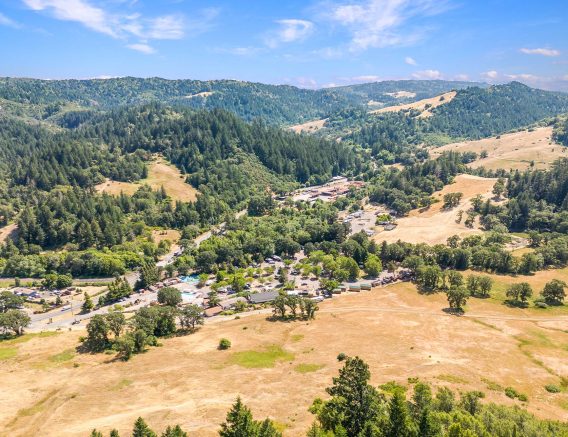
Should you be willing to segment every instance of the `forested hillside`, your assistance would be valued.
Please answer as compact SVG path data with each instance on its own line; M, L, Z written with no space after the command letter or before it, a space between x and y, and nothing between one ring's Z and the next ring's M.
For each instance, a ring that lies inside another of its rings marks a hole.
M125 77L123 78L80 80L49 80L0 78L0 107L17 115L25 115L40 119L50 119L66 127L74 127L92 115L92 110L106 110L127 105L138 105L152 102L196 108L228 110L249 121L259 117L270 124L293 124L324 117L335 111L352 106L366 106L370 99L386 104L411 101L434 96L452 89L460 89L474 84L467 82L429 81L391 81L316 90L310 90L284 85L271 85L231 80L204 81L192 80L169 80L158 78L141 78ZM405 97L396 97L396 92L406 91Z
M374 156L386 163L400 162L405 163L413 162L412 155L419 152L418 158L424 157L424 152L415 147L420 144L438 145L466 138L477 139L497 135L534 124L546 118L555 116L568 110L568 94L544 91L531 88L517 82L483 88L474 87L459 90L451 101L431 109L432 117L421 117L421 112L411 109L397 112L376 114L358 108L344 109L336 112L329 117L323 129L317 132L318 137L337 138L360 145L371 150ZM556 136L561 143L565 137L565 121L559 119L556 130Z
M388 81L384 81L361 84L337 87L332 90L362 104L366 104L371 101L387 106L415 101L436 96L452 90L457 90L472 87L479 87L484 88L489 85L475 82L432 80L431 80L392 80Z
M473 88L459 91L451 102L433 109L434 115L429 121L430 129L443 132L452 137L477 138L487 137L531 124L544 118L552 116L568 111L568 94L551 92L534 89L517 82L513 82L509 84L496 86L485 89Z
M0 79L0 98L21 104L45 105L44 115L52 115L69 102L84 108L109 109L127 105L136 105L153 102L197 108L211 109L216 108L228 110L249 121L259 117L271 123L282 124L295 123L324 116L329 113L351 103L348 97L330 90L309 90L283 85L270 85L230 80L208 81L186 80L169 80L158 78L126 78L46 81L33 79L18 79L6 78Z

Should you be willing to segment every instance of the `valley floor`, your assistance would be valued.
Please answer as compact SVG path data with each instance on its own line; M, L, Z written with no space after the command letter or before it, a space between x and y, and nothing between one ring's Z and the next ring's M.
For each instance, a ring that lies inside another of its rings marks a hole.
M313 418L307 410L315 397L326 397L325 390L340 366L336 358L340 352L360 356L369 363L374 385L393 380L406 384L409 377L418 377L438 387L447 386L461 390L479 389L485 392L489 401L521 405L540 417L568 420L568 393L550 394L543 388L548 384L560 385L560 376L568 376L568 316L555 310L513 309L491 300L470 299L465 317L451 316L442 310L447 306L444 294L420 295L411 283L398 284L368 292L340 296L324 302L315 321L286 323L266 321L267 313L242 314L238 320L234 316L208 323L195 334L163 340L163 347L153 348L127 362L114 361L114 354L82 355L75 352L80 332L64 332L57 335L31 335L15 341L0 343L4 358L0 360L0 423L1 435L20 436L35 435L72 436L87 435L94 427L107 432L114 427L126 435L137 416L143 416L154 429L161 431L168 424L180 423L192 436L214 436L236 396L240 394L258 419L270 415L288 436L304 435ZM529 397L527 404L509 399L503 392L508 385ZM229 338L234 346L226 351L216 350L221 337Z

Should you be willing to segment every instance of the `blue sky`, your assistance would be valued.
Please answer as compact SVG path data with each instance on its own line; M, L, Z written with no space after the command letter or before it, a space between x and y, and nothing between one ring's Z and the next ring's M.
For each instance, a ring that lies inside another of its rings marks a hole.
M392 79L456 79L497 83L519 80L535 87L568 91L568 0L340 0L69 0L0 0L0 76L19 76L58 79L126 76L205 79L227 78L272 83L285 83L310 88Z

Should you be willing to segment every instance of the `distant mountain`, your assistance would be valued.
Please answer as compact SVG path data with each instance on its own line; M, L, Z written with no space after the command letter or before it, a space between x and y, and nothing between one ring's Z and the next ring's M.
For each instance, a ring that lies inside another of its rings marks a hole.
M361 104L367 104L372 101L371 105L378 106L387 106L412 102L436 96L452 90L458 90L472 87L485 88L489 86L488 84L476 82L433 80L391 80L338 87L331 89L335 92L343 95L353 101L357 101Z
M52 118L58 122L63 113L90 110L106 110L118 107L142 104L152 102L196 108L229 110L248 121L259 117L272 124L288 125L325 117L334 112L349 107L365 106L371 101L378 107L398 103L405 103L437 95L453 89L460 89L477 84L466 82L428 81L390 81L315 90L308 90L286 85L271 85L231 80L200 81L196 80L169 80L158 78L125 78L78 80L45 80L18 78L0 78L0 106L17 114L43 119ZM65 120L64 125L70 127L77 122L77 116L71 115L71 123ZM83 112L78 118L87 118Z

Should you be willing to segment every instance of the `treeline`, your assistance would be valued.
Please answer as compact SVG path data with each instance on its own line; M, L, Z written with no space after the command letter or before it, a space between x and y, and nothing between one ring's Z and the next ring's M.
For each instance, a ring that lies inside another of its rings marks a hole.
M359 357L350 357L340 354L337 358L346 362L326 391L329 396L328 400L316 399L308 410L315 416L315 420L306 433L306 437L436 437L440 436L461 437L491 436L546 437L562 436L568 433L568 427L565 423L539 419L517 406L512 407L482 402L486 395L480 391L460 392L459 397L448 387L439 387L435 393L430 385L415 378L407 378L413 390L393 381L375 387L369 383L371 375L368 365ZM272 420L267 418L263 421L255 420L251 411L238 397L227 414L226 419L219 431L219 437L283 437ZM136 437L153 437L158 436L141 417L134 424L132 435ZM167 426L161 437L188 437L180 426ZM512 396L527 401L526 395L517 393L511 386L505 391ZM102 437L103 433L93 430L90 437ZM118 431L114 430L110 436L119 437Z
M553 135L553 139L563 145L568 147L568 116L563 116L565 117L560 117L556 120L554 124Z

